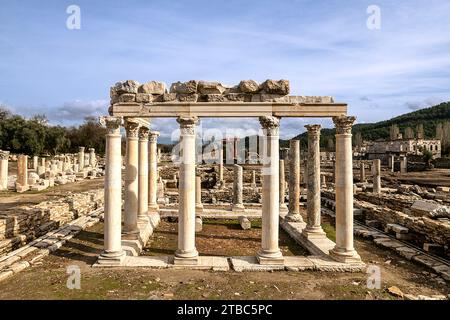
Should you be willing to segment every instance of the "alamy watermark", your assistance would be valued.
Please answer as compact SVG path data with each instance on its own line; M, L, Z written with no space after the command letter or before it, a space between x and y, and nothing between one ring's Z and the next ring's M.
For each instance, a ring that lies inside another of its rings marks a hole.
M66 13L70 15L66 18L66 25L67 29L72 30L77 30L81 29L81 10L79 6L77 5L69 5L66 10Z
M366 21L366 25L369 30L380 30L381 28L381 10L379 6L377 5L369 5L366 10L366 13L369 15Z
M69 276L66 283L66 287L71 290L76 289L81 289L81 271L79 266L77 265L69 265L66 270L66 272Z

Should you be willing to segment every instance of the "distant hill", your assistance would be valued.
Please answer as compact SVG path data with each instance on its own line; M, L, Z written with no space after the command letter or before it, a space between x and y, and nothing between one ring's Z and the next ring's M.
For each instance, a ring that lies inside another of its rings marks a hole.
M425 138L435 138L436 124L445 121L450 121L450 102L444 102L440 104L432 107L422 109L395 117L391 119L374 123L354 124L352 131L354 137L357 132L360 132L363 139L373 141L379 139L389 139L389 127L394 124L398 125L401 133L404 133L405 128L408 127L415 129L416 125L423 123ZM329 138L334 138L335 133L335 129L321 129L321 147L326 148ZM293 138L294 139L300 139L303 148L307 147L307 133L305 132ZM284 140L280 141L280 145L285 147L289 146L289 140Z

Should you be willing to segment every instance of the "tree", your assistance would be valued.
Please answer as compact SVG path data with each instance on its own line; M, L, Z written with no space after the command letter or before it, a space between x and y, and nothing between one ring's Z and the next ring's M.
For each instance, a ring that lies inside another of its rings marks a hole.
M398 126L399 125L394 124L390 126L390 140L394 140L398 139L399 134L400 132Z
M65 152L70 150L71 142L67 136L67 129L63 127L59 126L47 127L46 140L46 145L45 147L46 151L53 153L55 155L58 153Z

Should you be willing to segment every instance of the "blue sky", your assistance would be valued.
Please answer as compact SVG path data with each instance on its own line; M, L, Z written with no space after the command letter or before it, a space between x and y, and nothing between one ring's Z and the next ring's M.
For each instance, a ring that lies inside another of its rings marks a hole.
M168 83L193 79L216 80L233 86L243 79L290 79L292 95L332 95L336 101L349 103L349 114L357 116L359 122L375 122L450 99L450 0L412 1L341 1L337 0L309 1L294 0L276 1L261 0L247 1L178 0L164 1L8 1L0 0L0 102L15 112L28 116L45 112L53 124L79 124L85 116L106 114L109 100L109 87L119 80L135 79L141 82L159 80ZM331 127L331 120L315 119L282 119L281 136L287 138L304 131L304 124L315 122ZM203 120L203 127L228 127L259 128L256 120L216 120ZM67 8L72 3L81 8L81 30L66 29ZM366 25L368 5L378 5L381 10L381 30L369 30ZM156 119L153 126L166 138L177 125L174 119Z

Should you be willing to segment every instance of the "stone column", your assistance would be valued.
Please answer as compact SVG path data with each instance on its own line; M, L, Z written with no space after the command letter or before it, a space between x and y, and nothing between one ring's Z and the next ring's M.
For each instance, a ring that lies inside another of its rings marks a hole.
M256 171L254 170L252 170L252 179L251 186L252 188L256 188L257 184L256 186Z
M121 188L122 190L121 173L122 164L121 155L121 140L120 127L122 122L120 117L112 117L109 116L100 118L101 123L106 126L107 130L106 138L105 165L104 224L104 250L99 257L98 264L113 264L118 265L122 263L125 257L125 253L122 249L121 240L121 209L122 205Z
M401 156L400 159L400 172L402 173L406 173L407 171L407 157L405 156Z
M263 180L262 207L262 241L261 250L256 254L260 264L283 264L284 260L278 244L279 238L279 156L279 118L271 116L265 116L258 118L263 129L264 134L263 139L263 161L262 176Z
M299 208L300 202L300 144L299 140L290 140L289 159L289 209L288 213L285 218L286 221L302 222L303 220L300 214Z
M85 157L84 153L85 147L79 147L78 157L79 171L82 171L85 166Z
M322 188L327 188L327 177L326 175L322 175L321 180L322 178Z
M196 177L196 213L200 213L203 212L202 196L201 191L201 177L202 176L198 175Z
M17 172L16 189L18 192L22 192L28 190L28 163L27 165L28 157L25 155L20 155L18 156L17 167Z
M8 151L0 151L0 190L7 190L8 186L8 161L10 152Z
M285 160L279 160L279 174L280 178L279 183L280 203L280 211L286 211L289 209L288 208L285 202L285 191L286 187L285 172Z
M321 226L321 200L320 177L320 133L321 125L306 125L308 132L308 145L307 172L308 179L307 190L307 225L303 231L303 235L308 238L324 238L325 234Z
M33 156L33 170L37 171L38 165L38 156Z
M180 152L179 197L178 238L178 248L175 253L174 264L181 264L194 265L198 263L198 253L195 246L195 161L196 143L195 127L198 122L198 117L180 117L176 120L180 125Z
M134 118L128 118L125 120L126 138L126 159L125 164L126 168L125 175L124 207L124 227L123 232L126 234L131 234L135 236L139 233L137 224L138 206L138 138L139 124Z
M148 171L149 169L148 178L148 203L149 201L148 210L149 214L158 212L159 207L157 203L157 190L158 168L157 141L158 135L159 137L159 132L155 131L151 131L149 134L149 147L148 154L149 166Z
M359 256L354 249L353 242L353 176L352 153L352 138L351 129L356 117L341 116L339 117L333 117L333 121L336 127L336 169L335 174L336 220L336 246L330 250L331 257L337 261L348 263L361 261Z
M89 165L93 168L95 167L96 163L95 149L93 148L89 148Z
M391 172L394 172L395 170L395 157L394 155L390 155L389 158L389 166L391 170Z
M243 167L236 164L234 165L233 166L234 170L233 189L233 199L232 210L235 211L244 211L245 209L243 203Z
M373 162L372 170L373 182L373 193L379 194L380 192L381 194L381 160L379 159L374 159Z
M143 126L139 128L139 156L138 167L139 165L138 174L138 193L139 191L138 200L138 219L143 220L148 220L148 146L149 128Z
M224 185L223 180L223 147L221 143L218 152L219 157L218 164L218 180L217 182L219 186L223 186Z
M360 182L362 183L366 182L365 171L365 165L363 161L360 161Z

